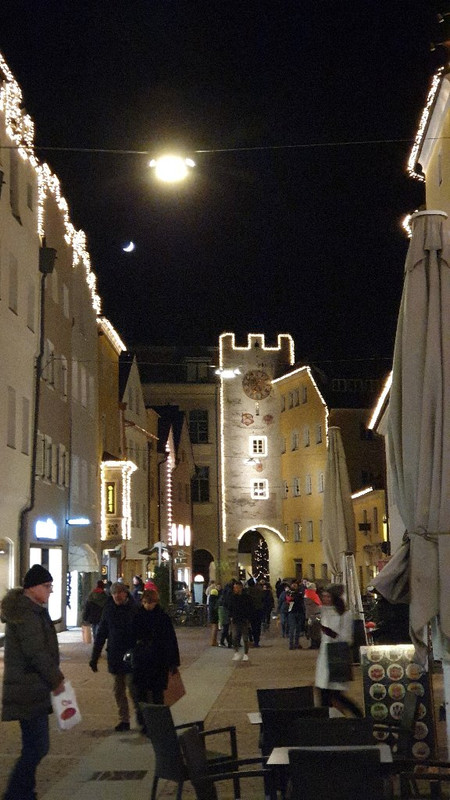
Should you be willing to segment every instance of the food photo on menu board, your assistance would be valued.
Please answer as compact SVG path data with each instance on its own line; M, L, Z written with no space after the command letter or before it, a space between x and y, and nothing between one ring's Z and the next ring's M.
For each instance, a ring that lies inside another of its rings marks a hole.
M376 725L374 732L375 739L389 743L395 752L396 748L396 738L395 727L402 718L405 694L412 691L418 698L416 717L408 755L420 761L428 758L433 754L435 745L435 734L429 675L423 667L414 661L415 652L413 645L384 645L364 646L360 648L363 679L364 700L367 717L371 718Z

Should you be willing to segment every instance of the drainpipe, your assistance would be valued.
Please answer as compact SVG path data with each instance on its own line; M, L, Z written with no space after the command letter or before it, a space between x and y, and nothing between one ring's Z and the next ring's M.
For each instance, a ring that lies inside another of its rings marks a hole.
M42 371L46 365L42 365L45 346L45 287L47 275L53 272L56 256L56 249L46 247L44 238L43 243L39 250L39 270L41 274L40 285L40 315L39 338L39 348L35 363L34 390L33 425L32 436L32 452L31 456L29 502L20 510L19 521L19 557L20 579L21 584L28 568L27 551L27 516L35 507L35 479L37 456L37 437L39 425L40 397L40 382Z

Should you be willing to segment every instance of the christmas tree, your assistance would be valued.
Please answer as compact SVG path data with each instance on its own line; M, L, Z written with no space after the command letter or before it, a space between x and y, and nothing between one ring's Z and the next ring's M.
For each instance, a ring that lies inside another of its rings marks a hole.
M269 571L269 553L267 544L264 539L260 539L258 544L254 551L253 558L254 569L253 571L255 579L268 581L270 580Z

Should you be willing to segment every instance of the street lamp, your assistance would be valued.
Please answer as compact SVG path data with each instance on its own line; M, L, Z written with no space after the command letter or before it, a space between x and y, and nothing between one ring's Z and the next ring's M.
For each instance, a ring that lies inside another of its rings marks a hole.
M168 183L175 183L183 180L189 175L189 170L195 166L195 163L192 159L174 155L167 154L158 158L153 159L149 162L149 166L155 170L155 174L158 180Z

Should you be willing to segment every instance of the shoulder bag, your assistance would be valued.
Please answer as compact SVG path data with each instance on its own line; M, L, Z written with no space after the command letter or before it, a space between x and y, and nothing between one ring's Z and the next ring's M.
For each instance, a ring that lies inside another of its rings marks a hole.
M334 641L327 644L327 654L329 673L329 683L344 683L353 680L353 656L351 646L345 641Z

